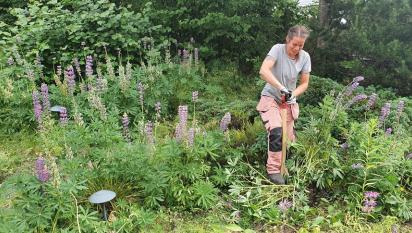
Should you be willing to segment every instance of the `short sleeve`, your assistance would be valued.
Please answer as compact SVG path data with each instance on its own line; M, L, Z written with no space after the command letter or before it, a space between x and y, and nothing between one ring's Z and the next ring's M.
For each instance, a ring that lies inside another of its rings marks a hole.
M269 56L275 59L275 60L279 59L279 54L281 50L281 45L279 44L275 44L277 45L274 45L268 53L267 56Z
M301 73L310 73L311 71L311 60L310 55L306 52L305 51L306 58L302 68Z

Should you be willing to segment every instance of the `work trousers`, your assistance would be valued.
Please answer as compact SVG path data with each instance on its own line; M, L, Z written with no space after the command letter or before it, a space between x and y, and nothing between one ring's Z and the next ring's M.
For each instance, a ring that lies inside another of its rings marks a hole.
M282 146L282 125L281 110L278 104L274 98L267 96L262 95L258 104L256 108L259 112L264 125L267 131L268 135L268 148L267 155L268 155L266 167L268 174L280 173L281 164ZM297 103L287 105L287 134L288 141L295 141L296 137L294 130L294 121L298 118L299 112L299 107Z

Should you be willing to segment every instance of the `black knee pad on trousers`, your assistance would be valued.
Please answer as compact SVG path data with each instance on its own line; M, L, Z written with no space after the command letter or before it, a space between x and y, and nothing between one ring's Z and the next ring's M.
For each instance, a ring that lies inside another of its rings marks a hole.
M278 152L282 150L282 129L283 128L279 127L271 130L270 129L269 136L269 151L274 152Z

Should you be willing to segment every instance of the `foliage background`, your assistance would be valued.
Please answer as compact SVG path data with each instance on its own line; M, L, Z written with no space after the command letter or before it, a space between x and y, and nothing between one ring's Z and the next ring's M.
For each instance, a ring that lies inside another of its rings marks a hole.
M1 166L0 217L0 233L12 228L22 232L103 232L114 231L118 232L191 230L193 226L201 232L255 231L338 232L387 232L394 229L410 230L408 226L412 217L411 184L412 118L410 91L410 29L403 23L410 21L410 2L400 0L396 6L389 1L381 1L375 5L369 2L337 1L330 5L331 14L326 28L318 26L317 7L300 8L296 1L204 1L200 2L186 1L165 2L161 1L19 1L2 3L7 14L2 15L0 42L0 160ZM270 185L264 174L266 147L266 134L255 108L263 83L256 74L262 59L272 45L283 41L287 28L297 23L307 24L313 32L305 48L312 56L314 70L309 90L300 98L301 116L296 126L299 141L291 145L288 166L292 174L288 185L281 187ZM44 110L40 123L34 116L33 93L41 93L41 84L48 84L50 104L68 107L69 124L60 124L58 116ZM91 194L100 189L113 189L118 195L109 207L111 213L109 222L101 221L100 209L86 201ZM188 105L187 127L194 129L193 143L186 134L183 140L177 140L176 129L183 120L177 113L181 105ZM40 155L45 158L51 178L46 182L40 182L36 177L35 161ZM365 191L376 191L380 194L373 212L362 211ZM75 67L76 84L73 94L69 91L69 83L64 73L70 65ZM228 111L232 115L228 130L221 130L222 118ZM346 94L359 74L366 77L351 94ZM390 114L382 120L382 107L388 103L392 104ZM382 14L371 26L364 20L377 12ZM281 201L290 201L293 205L284 212L279 206ZM378 97L374 106L366 107L373 93ZM153 144L147 132L149 120L152 125ZM368 97L356 103L351 101L362 93ZM128 116L129 128L125 132L124 113ZM199 92L198 101L193 100L193 91ZM182 222L196 223L184 229ZM158 101L161 105L161 113L155 112ZM349 24L339 24L342 17L348 20ZM63 68L63 74L58 74L58 64ZM90 64L85 61L91 55L91 75ZM194 53L199 48L200 60ZM349 145L348 149L341 148L344 143ZM400 111L401 100L405 107Z

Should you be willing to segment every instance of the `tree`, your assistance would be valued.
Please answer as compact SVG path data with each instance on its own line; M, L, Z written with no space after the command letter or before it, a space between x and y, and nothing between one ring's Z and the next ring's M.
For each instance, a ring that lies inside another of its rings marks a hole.
M346 0L337 0L330 3L327 13L320 13L318 19L313 20L311 25L317 37L321 37L324 43L320 45L315 40L309 43L315 48L312 56L314 71L317 75L328 77L341 81L347 81L358 75L366 76L366 83L395 88L399 94L408 95L412 92L412 40L411 42L412 32L411 2L406 0L384 0L368 1ZM328 16L327 23L322 18L326 15ZM326 4L328 0L321 0L322 4Z

